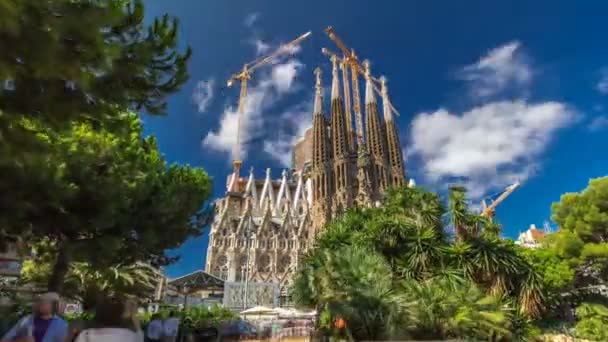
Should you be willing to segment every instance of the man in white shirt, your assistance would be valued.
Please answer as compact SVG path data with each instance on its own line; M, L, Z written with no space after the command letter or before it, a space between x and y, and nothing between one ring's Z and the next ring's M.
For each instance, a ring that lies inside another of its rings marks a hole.
M173 311L171 311L167 319L163 321L163 336L164 334L163 341L166 342L175 342L177 338L179 331L179 327L180 321L176 316L178 315Z
M146 329L146 335L147 341L154 342L160 342L163 336L163 323L161 319L159 314L154 314Z

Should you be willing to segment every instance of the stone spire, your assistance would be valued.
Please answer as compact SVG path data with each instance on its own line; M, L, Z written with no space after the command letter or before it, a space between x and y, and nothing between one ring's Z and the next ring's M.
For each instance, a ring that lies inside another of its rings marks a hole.
M317 67L314 71L316 79L315 88L315 94L313 112L314 115L322 115L322 94L323 90L321 82L321 73L322 75L321 69Z
M332 79L331 96L331 100L338 99L340 98L339 93L339 80L337 62L337 58L335 55L331 57L332 67Z
M348 147L348 143L346 121L346 117L342 100L339 94L339 79L337 61L337 57L332 55L332 89L331 112L331 137L333 148L333 181L335 192L333 201L332 212L338 214L352 205L352 194L354 183L352 175L352 168L350 167L351 155Z
M380 120L371 77L370 65L369 61L364 61L366 84L366 127L367 143L370 154L373 167L374 183L379 192L384 192L389 186L387 170L387 158L385 150L386 146L382 124Z
M312 165L311 172L313 205L311 216L313 224L311 233L314 235L327 223L330 217L332 186L331 163L330 149L328 133L328 124L322 109L322 96L321 73L320 68L315 68L316 79L313 120L313 142Z
M390 103L385 77L380 77L381 87L381 92L383 104L383 111L385 122L385 126L387 145L389 172L391 185L396 187L404 185L406 175L404 165L402 151L401 153L400 141L397 127L392 115L392 109Z

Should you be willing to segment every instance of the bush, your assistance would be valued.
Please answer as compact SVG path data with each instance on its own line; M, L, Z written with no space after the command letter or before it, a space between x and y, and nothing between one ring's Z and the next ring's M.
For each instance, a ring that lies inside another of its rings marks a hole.
M604 341L608 340L608 307L598 304L584 303L576 308L576 313L579 320L575 326L576 336L580 338L596 341Z

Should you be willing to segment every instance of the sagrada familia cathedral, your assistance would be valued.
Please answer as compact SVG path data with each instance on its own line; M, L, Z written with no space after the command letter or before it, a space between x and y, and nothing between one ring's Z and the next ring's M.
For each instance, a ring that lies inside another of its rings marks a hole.
M335 55L332 59L332 76L330 116L326 116L324 109L321 70L317 67L313 117L313 126L294 147L294 168L291 172L283 171L280 179L272 179L269 168L264 179L255 179L252 169L248 178L242 178L236 173L229 176L226 196L217 201L215 220L212 225L207 253L206 271L229 282L278 283L282 293L287 290L301 258L308 249L312 247L315 237L327 223L348 208L355 206L371 207L379 205L388 188L405 185L406 177L398 131L388 98L385 80L380 78L383 115L382 120L379 113L374 80L370 75L369 64L364 62L366 83L365 96L365 124L364 128L358 97L358 86L353 76L354 111L357 130L353 130L353 124L347 78L343 77L346 102L340 96L338 68L339 63Z

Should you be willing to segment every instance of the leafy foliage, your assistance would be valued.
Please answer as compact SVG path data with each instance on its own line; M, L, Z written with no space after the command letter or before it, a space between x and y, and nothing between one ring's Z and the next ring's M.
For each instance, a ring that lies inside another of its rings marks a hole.
M177 90L188 78L186 65L192 51L188 48L183 54L178 51L178 36L179 28L177 20L166 15L160 18L155 18L149 26L144 24L144 6L141 0L111 0L89 1L55 0L45 1L0 0L2 19L0 26L0 41L4 42L0 56L0 81L8 80L0 89L0 110L9 116L25 115L42 119L49 123L62 123L75 118L91 117L99 118L114 114L116 107L123 108L144 109L152 114L165 112L167 95ZM87 18L84 26L82 18Z
M1 165L12 182L0 182L1 192L12 196L0 196L0 202L7 214L2 217L0 224L9 234L21 236L33 244L44 242L47 254L55 256L48 288L60 290L70 262L84 262L98 269L119 264L131 264L141 260L158 266L172 261L165 256L165 250L178 247L188 237L199 234L205 222L196 222L193 217L211 195L211 181L203 170L187 166L167 165L157 148L154 137L142 137L142 124L135 113L118 113L116 119L102 124L91 122L72 123L66 130L57 131L34 120L22 119L20 125L35 134L37 141L47 152L41 159L22 157L19 162Z
M110 295L121 295L134 298L141 302L152 299L158 279L158 272L146 264L135 264L129 265L119 264L104 268L95 268L85 262L71 263L64 280L64 292L66 297L80 301L84 309L88 310L94 306L99 295L103 294ZM52 256L44 258L38 254L35 259L25 260L22 271L22 281L32 284L46 285L51 274L51 264L42 260L52 260Z
M333 321L327 317L344 317L347 322L347 331L353 339L432 338L466 337L475 338L517 339L516 332L530 332L528 317L537 317L542 312L544 299L540 276L512 242L496 238L496 225L470 212L465 201L466 197L463 188L453 188L446 211L437 195L419 188L401 188L391 190L382 207L351 210L327 226L319 238L316 246L307 257L293 285L294 299L299 305L318 308L327 323ZM453 242L445 232L445 224L453 225L456 236ZM446 212L450 219L445 223L443 217Z
M596 341L603 341L608 340L608 307L601 305L589 303L584 303L576 308L576 313L579 320L576 325L576 332L578 337Z

